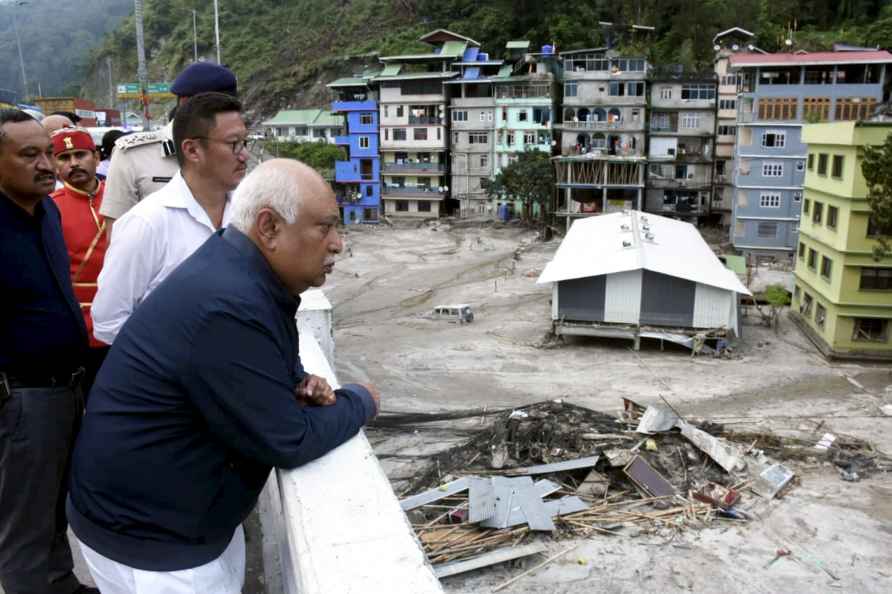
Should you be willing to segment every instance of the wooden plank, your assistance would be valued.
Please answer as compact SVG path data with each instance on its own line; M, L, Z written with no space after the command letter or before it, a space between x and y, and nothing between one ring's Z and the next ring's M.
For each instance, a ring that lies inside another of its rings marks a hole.
M524 557L544 552L546 548L543 544L535 543L516 547L504 547L478 556L470 559L437 565L433 567L436 577L441 579L450 576Z
M469 488L469 477L463 477L451 482L407 498L400 501L400 505L404 511L409 511L423 505L429 504L451 495L456 494Z

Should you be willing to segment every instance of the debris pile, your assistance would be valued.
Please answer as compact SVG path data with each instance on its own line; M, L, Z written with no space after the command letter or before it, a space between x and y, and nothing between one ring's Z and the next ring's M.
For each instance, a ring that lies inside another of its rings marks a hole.
M872 472L890 469L889 461L858 440L827 434L818 441L780 437L769 433L731 432L716 424L685 419L669 405L644 407L626 399L619 415L610 415L559 401L546 402L491 414L490 423L462 445L433 456L425 472L416 475L406 492L416 493L401 502L438 576L443 577L538 553L544 550L533 534L546 532L556 537L656 533L670 537L686 529L704 527L715 521L745 522L753 518L754 495L767 499L780 497L796 483L795 472L778 460L820 458L833 462L853 480ZM411 415L416 426L422 417ZM435 419L459 417L438 415Z

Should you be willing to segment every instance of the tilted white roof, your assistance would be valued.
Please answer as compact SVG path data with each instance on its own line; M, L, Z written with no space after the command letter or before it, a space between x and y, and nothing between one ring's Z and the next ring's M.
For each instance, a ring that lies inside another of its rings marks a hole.
M644 269L744 294L750 294L735 274L721 263L692 224L634 210L580 219L575 221L553 257L537 280L538 284Z

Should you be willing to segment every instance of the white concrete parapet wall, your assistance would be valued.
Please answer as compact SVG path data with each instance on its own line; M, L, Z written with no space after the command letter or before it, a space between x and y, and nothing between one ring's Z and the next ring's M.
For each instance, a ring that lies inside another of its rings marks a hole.
M443 590L434 574L389 482L364 433L360 434L321 458L294 470L277 470L270 477L260 505L266 541L271 537L277 541L284 593L289 594L368 594L380 592L391 594L442 594ZM299 311L300 352L303 365L308 372L324 377L335 388L338 384L329 359L312 332L304 330Z
M301 302L296 315L298 330L301 334L309 333L313 335L321 348L330 366L334 367L335 350L333 332L332 305L321 289L310 289L301 294Z

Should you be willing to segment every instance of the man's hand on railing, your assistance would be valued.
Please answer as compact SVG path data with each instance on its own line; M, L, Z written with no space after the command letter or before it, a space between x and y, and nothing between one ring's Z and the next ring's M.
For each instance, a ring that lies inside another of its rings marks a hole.
M370 384L360 384L368 391L372 398L374 402L375 407L375 411L374 416L377 416L380 412L381 407L380 402L381 396L379 391L375 387Z
M336 400L335 392L329 385L325 379L319 376L307 374L295 389L295 395L298 401L304 405L321 406L329 406L334 404Z

